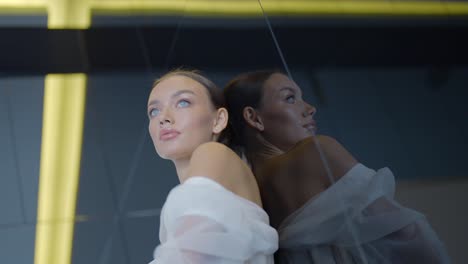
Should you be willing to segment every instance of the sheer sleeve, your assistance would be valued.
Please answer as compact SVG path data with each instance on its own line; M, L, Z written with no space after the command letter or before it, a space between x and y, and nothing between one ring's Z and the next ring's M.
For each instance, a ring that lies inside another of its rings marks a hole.
M169 263L192 264L204 263L209 264L260 263L273 263L273 253L277 250L278 239L277 232L268 225L268 216L259 206L230 192L219 185L204 179L198 179L184 183L172 190L165 204L161 215L160 236L161 243L155 250L153 264Z
M279 255L280 263L300 263L291 260L295 258L300 260L304 263L450 263L447 253L443 245L423 215L413 210L402 206L394 200L395 183L393 174L387 167L376 171L372 170L361 164L357 164L344 176L327 190L313 198L304 206L286 219L280 226L280 251ZM331 258L335 262L328 262Z

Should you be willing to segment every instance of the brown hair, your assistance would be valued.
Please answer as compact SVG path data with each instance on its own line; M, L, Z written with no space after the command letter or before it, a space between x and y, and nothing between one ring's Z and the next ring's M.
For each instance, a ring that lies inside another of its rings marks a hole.
M175 76L182 76L187 77L199 83L204 86L207 90L212 103L216 110L217 109L225 106L224 98L223 95L222 90L218 88L218 86L206 77L202 75L200 71L196 70L190 70L182 69L178 68L167 73L155 80L152 87L154 88L155 86L165 79Z
M279 70L260 70L251 72L244 73L232 79L226 86L223 93L226 103L226 107L230 115L229 122L231 136L230 139L229 146L236 151L239 155L243 152L247 151L248 146L246 140L246 121L244 120L243 113L244 108L248 106L255 108L261 108L264 86L265 82L275 73L285 74Z

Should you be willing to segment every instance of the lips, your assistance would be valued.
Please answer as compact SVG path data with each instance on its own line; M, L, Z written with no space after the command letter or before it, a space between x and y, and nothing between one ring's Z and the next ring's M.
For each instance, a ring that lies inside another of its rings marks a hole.
M180 133L179 131L172 129L162 129L159 138L162 141L167 141L176 138Z
M309 122L304 125L303 127L310 131L316 131L317 129L316 121L313 120Z

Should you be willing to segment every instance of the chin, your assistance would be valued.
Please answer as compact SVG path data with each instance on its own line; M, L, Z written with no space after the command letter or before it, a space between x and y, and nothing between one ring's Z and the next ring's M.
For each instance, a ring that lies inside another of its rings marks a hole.
M156 148L156 152L160 158L165 159L170 159L167 155L167 153L163 151L159 150Z
M177 156L177 152L170 151L162 149L156 149L157 154L163 159L170 160L174 160Z
M156 148L156 150L158 154L162 159L171 160L175 160L183 158L185 155L183 154L187 153L187 149L175 146L171 146L169 147L164 147L166 148L160 147L161 148Z

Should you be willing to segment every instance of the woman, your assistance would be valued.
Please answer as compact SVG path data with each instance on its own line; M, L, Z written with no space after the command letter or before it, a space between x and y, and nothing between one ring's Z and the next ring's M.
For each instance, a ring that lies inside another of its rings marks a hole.
M180 183L169 194L161 212L160 229L160 244L155 250L153 263L272 263L278 241L276 230L270 227L268 217L263 210L257 183L248 166L242 161L226 146L216 142L226 140L224 134L228 121L228 114L225 108L221 91L209 80L196 72L177 70L164 75L154 83L148 102L149 132L158 155L174 163Z
M317 126L314 117L317 109L302 100L302 90L291 80L279 71L259 71L243 74L232 80L224 90L226 105L231 116L230 123L233 132L232 147L248 159L260 188L264 208L269 215L272 226L278 229L280 240L279 250L276 255L276 263L445 263L449 261L443 246L422 215L400 205L393 199L394 191L394 176L388 168L374 171L361 164L336 140L327 136L315 136Z

